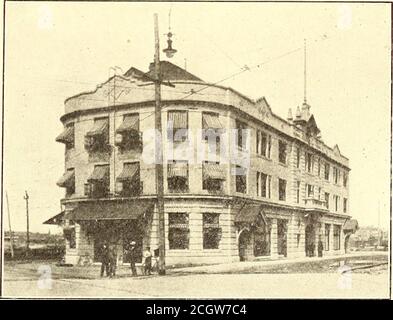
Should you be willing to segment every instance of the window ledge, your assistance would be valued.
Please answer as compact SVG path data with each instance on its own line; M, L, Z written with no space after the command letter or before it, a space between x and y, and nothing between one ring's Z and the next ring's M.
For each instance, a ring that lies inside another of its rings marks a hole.
M267 161L272 161L272 159L266 156L256 153L256 156L261 159L263 159Z

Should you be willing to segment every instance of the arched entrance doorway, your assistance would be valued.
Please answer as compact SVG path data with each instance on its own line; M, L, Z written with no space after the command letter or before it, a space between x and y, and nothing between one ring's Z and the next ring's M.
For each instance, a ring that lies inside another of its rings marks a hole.
M313 224L309 224L306 226L305 233L305 252L307 257L313 257L315 254L315 228Z
M247 250L250 244L251 240L251 234L248 228L242 228L244 229L240 230L238 237L238 245L239 257L240 261L245 261L247 258L248 254L248 250Z

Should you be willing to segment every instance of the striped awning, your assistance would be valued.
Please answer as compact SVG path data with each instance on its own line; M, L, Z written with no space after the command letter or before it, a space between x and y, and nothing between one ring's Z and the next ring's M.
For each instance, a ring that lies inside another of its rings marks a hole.
M74 142L74 127L67 127L60 135L56 137L56 141L61 143L65 143L65 144Z
M97 119L94 121L94 125L92 129L88 132L87 132L86 136L95 136L99 135L104 134L107 132L108 132L109 123L109 119L107 118L103 118L101 119Z
M182 128L186 129L187 127L187 112L185 111L169 111L168 114L168 124L169 128L170 126L174 129L182 129Z
M174 163L169 163L168 166L168 178L177 177L188 177L188 164L185 162L178 162Z
M131 180L136 176L139 171L139 163L125 163L123 167L123 171L121 173L117 178L118 181L127 181Z
M222 129L222 126L220 122L219 123L219 118L217 114L207 113L203 113L202 116L202 128L205 129Z
M109 178L109 166L107 165L98 165L100 166L95 166L95 167L92 173L88 179L88 181L101 181L105 180Z
M117 128L116 132L120 133L128 131L134 131L138 132L139 130L139 114L134 114L132 115L126 115L121 125Z
M63 188L71 187L74 185L75 181L75 174L74 170L67 170L63 175L57 182L56 184L60 187L65 187Z
M214 163L204 163L203 166L202 170L203 174L203 179L209 179L226 180L226 175L225 171L220 164Z
M111 201L83 202L72 211L65 215L65 219L77 221L106 220L134 220L139 218L145 214L153 213L154 207L154 202L151 200L138 200L136 201L129 201L125 202Z

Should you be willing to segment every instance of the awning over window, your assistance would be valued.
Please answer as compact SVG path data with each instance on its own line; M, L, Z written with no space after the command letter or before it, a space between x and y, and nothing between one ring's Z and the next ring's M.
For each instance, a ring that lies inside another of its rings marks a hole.
M136 176L139 170L139 164L137 163L128 163L124 164L123 170L119 176L117 178L118 181L122 181L131 180Z
M177 177L187 177L188 175L188 166L186 162L175 162L177 163L172 163L168 164L168 178Z
M92 137L93 136L105 134L107 132L108 132L109 123L109 119L107 118L103 118L101 119L97 119L94 121L94 125L92 129L88 132L87 132L86 136Z
M265 216L260 205L252 204L246 204L238 213L235 217L235 223L255 224L258 220L259 217L261 217L266 226L267 225L267 221Z
M168 113L168 126L172 126L173 129L179 129L183 128L186 129L187 127L187 112L183 111L177 111L175 112L171 111L169 112Z
M60 187L67 188L67 187L71 187L74 185L75 181L75 174L74 170L67 170L62 177L58 180L56 184Z
M56 141L58 142L67 144L68 143L73 143L74 141L74 127L67 127L58 137L57 135Z
M218 115L216 115L208 113L203 113L202 116L202 125L203 129L222 129L222 126L220 122L219 123L219 119Z
M95 166L93 172L88 179L88 181L101 181L105 180L109 178L109 166L107 165L104 165L100 166Z
M152 213L154 209L154 202L151 200L139 200L137 201L129 201L125 202L111 201L101 201L81 203L79 206L65 216L66 219L75 221L82 220L133 220L137 219L142 215L146 213Z
M128 131L134 131L138 132L139 130L139 115L137 114L135 115L126 115L122 123L116 131L116 132L121 133Z
M64 219L65 211L63 211L58 214L52 217L44 222L42 223L44 224L55 225L59 225Z
M202 170L203 174L203 179L211 179L226 180L226 174L224 168L218 164L216 163L204 163L203 166Z
M350 232L355 233L359 227L358 225L358 221L355 219L351 219L346 221L343 227L343 231L346 232Z

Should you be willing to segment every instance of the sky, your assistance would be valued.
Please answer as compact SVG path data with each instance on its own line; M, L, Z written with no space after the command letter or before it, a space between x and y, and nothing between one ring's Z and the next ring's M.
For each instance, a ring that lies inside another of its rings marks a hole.
M289 108L295 108L303 102L304 83L303 42L307 38L307 100L321 130L323 140L332 147L337 143L342 153L351 160L349 212L362 225L379 225L387 229L390 209L390 9L388 4L280 3L91 3L6 2L4 149L4 190L8 195L13 230L23 231L26 227L24 192L29 191L30 231L59 232L57 227L43 225L42 222L60 212L60 201L65 191L55 185L64 172L64 146L54 140L63 128L59 118L64 112L64 99L77 93L91 90L108 78L111 67L118 66L125 71L132 66L145 71L153 60L154 42L153 13L159 14L161 48L165 47L165 35L169 27L169 11L171 30L174 34L173 45L178 51L171 61L208 82L217 82L230 77L219 84L231 87L254 99L264 96L274 112L285 119ZM5 203L3 214L4 228L9 229ZM246 65L251 70L230 78Z

